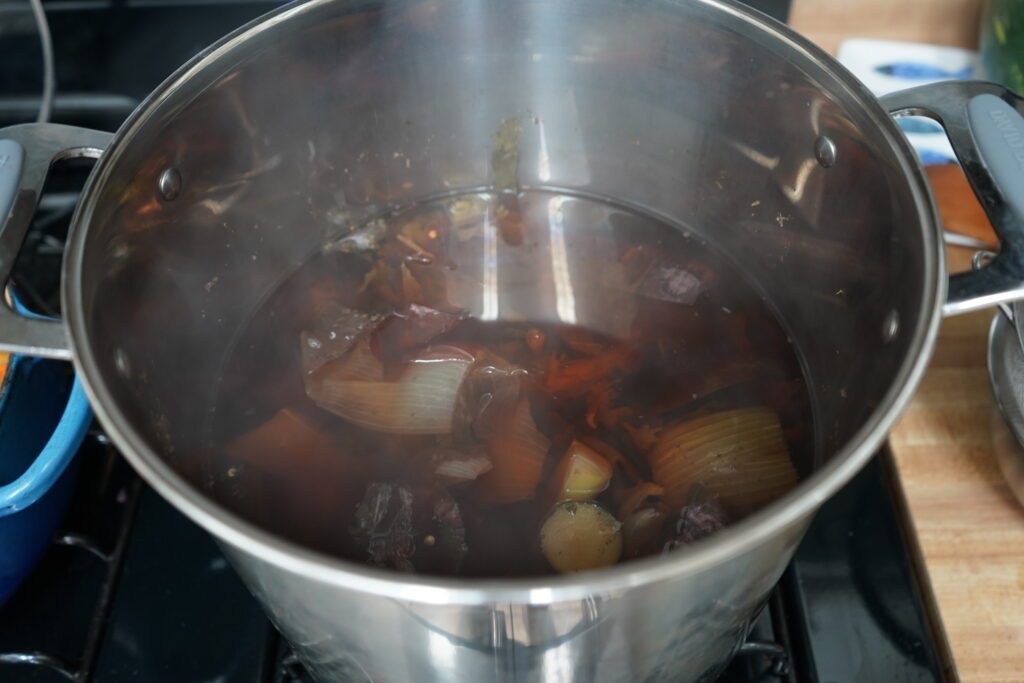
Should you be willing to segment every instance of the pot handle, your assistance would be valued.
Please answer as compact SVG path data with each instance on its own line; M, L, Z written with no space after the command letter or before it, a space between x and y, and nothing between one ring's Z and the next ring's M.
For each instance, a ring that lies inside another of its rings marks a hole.
M950 279L944 313L949 315L967 312L1024 297L1024 116L1024 99L1005 87L996 84L976 81L947 81L902 90L880 98L882 105L894 116L917 115L931 118L943 126L967 178L1000 239L999 253L986 264L971 272L953 275Z
M109 133L59 124L37 123L13 126L0 130L0 218L0 288L7 283L30 224L51 165L58 161L79 157L99 158L113 136ZM16 312L8 305L0 305L0 351L66 360L71 358L66 331L62 323L54 320L26 317Z

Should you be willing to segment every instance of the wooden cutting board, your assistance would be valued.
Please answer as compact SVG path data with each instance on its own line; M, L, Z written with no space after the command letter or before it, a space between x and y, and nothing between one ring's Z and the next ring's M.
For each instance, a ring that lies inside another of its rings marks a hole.
M987 332L994 312L989 310L946 319L943 324L935 354L919 391L890 437L894 459L959 677L967 683L1024 683L1024 509L1013 498L998 469L993 456L990 420L999 418L990 391L986 372ZM976 46L979 0L902 0L895 2L876 0L793 0L790 25L833 52L846 37L874 37L968 47ZM988 242L995 238L958 167L938 167L928 170L946 227ZM972 249L950 248L948 254L951 271L968 270Z

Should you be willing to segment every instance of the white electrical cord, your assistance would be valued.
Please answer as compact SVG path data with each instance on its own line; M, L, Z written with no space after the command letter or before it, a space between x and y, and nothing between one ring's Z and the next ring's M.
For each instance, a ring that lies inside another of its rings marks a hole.
M43 87L41 100L36 121L41 123L49 120L52 112L53 101L56 87L52 41L48 23L41 0L29 0L35 17L39 34L43 60Z

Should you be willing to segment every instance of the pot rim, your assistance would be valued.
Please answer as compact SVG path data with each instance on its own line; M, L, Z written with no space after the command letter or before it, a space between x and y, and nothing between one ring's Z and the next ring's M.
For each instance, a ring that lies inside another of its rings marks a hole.
M693 0L767 34L801 58L817 65L856 103L894 153L915 198L924 248L922 322L914 329L909 348L885 396L853 437L821 468L768 507L696 545L691 552L639 559L578 575L515 579L472 579L411 575L375 568L316 552L270 533L232 513L199 491L162 460L112 401L87 335L88 329L79 285L89 222L106 175L126 146L156 111L203 72L237 53L251 37L336 0L312 0L283 6L237 29L184 64L141 103L121 128L91 174L74 217L63 268L62 297L74 363L95 413L116 445L143 478L180 511L232 548L313 580L343 588L417 603L470 605L500 602L538 605L585 598L596 593L611 593L694 574L734 558L777 536L782 530L803 525L822 503L850 480L876 451L921 381L937 337L946 291L945 256L939 236L938 212L924 173L911 146L869 90L830 55L789 28L732 0Z

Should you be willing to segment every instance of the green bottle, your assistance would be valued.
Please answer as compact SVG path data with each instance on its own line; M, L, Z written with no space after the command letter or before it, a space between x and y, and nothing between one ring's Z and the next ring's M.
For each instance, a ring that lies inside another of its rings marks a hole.
M984 4L979 41L979 49L984 77L988 80L1002 84L1019 93L1024 93L1024 31L1024 0L989 0Z

